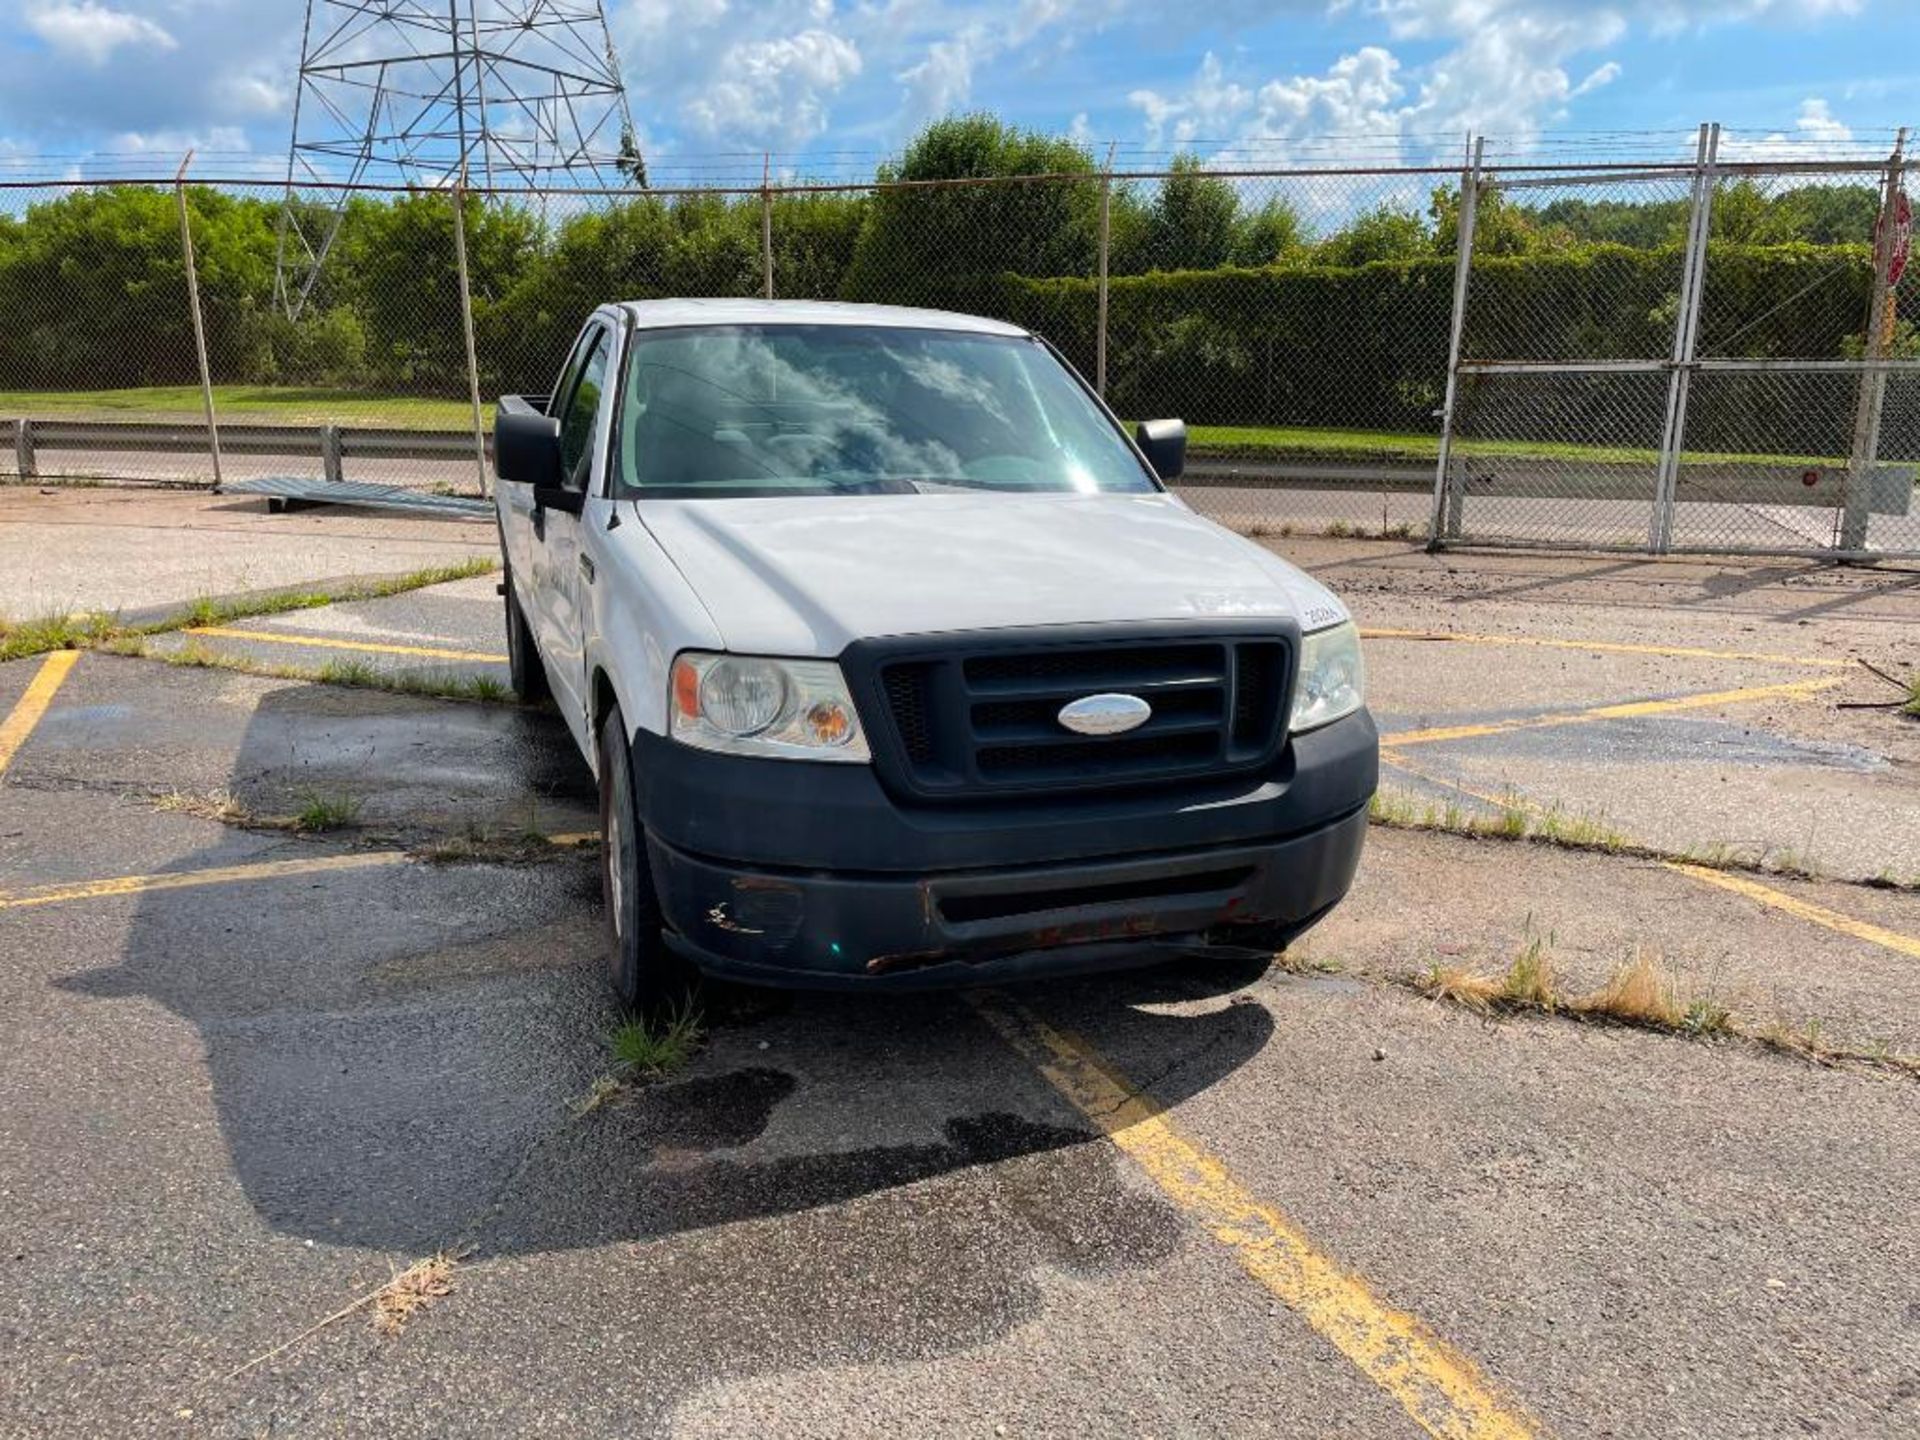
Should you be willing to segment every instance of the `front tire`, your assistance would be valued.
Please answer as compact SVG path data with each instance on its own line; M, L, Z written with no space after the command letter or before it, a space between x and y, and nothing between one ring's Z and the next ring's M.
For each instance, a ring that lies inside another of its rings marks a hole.
M516 594L511 569L504 571L505 621L510 681L514 693L526 704L537 704L550 698L549 682L529 625Z
M615 703L602 720L598 733L601 859L609 977L615 998L625 1007L643 1015L658 1014L689 1003L698 983L697 972L664 943L663 918L645 854L644 834L638 822L632 783L630 749L624 718Z

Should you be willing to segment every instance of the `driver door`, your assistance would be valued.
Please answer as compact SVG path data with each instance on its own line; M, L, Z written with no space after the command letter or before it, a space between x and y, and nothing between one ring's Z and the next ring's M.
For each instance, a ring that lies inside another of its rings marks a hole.
M582 517L541 505L533 517L535 559L534 612L530 617L546 660L555 702L583 745L589 743L584 664ZM598 439L609 387L613 335L605 324L596 322L582 335L574 362L569 364L554 413L560 420L561 469L564 487L586 493L590 489L598 457Z

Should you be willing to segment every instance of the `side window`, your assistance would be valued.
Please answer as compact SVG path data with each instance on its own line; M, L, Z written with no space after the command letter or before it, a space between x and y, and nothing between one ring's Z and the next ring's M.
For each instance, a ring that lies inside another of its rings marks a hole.
M561 418L561 458L564 483L573 488L584 488L588 483L598 416L605 386L609 360L608 336L605 328L598 328L591 339L585 361L579 371Z

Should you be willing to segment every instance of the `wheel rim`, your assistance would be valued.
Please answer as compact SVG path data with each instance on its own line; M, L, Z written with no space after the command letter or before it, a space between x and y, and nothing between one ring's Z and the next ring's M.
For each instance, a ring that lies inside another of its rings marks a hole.
M624 874L627 857L627 828L622 813L624 807L620 796L612 794L609 798L607 828L608 878L608 897L616 940L623 940L626 932L624 899L626 888ZM617 954L613 959L616 967L621 963Z

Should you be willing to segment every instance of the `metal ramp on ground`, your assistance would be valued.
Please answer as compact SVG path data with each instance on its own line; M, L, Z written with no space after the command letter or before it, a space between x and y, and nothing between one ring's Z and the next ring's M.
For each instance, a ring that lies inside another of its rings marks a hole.
M235 480L222 485L220 494L263 496L276 511L289 505L338 505L402 511L451 519L491 519L495 510L491 501L475 497L439 494L403 486L304 477L270 476Z

